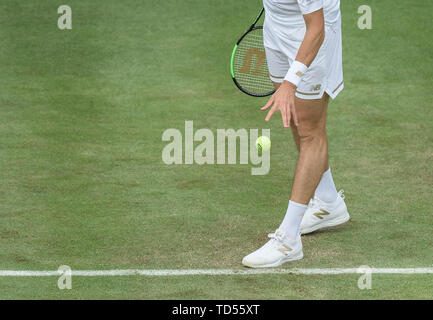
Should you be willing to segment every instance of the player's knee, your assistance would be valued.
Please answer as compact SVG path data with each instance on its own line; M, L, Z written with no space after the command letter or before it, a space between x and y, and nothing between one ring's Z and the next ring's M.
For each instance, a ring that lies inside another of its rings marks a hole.
M322 129L324 128L313 126L304 126L300 125L299 127L298 125L298 132L300 139L300 141L301 145L310 143L325 144L327 140L326 133L326 131Z
M321 135L320 135L313 133L311 134L306 134L300 135L300 141L301 145L309 144L313 143L318 144L323 144L326 140L326 138Z
M317 136L318 137L324 135L326 136L326 133L325 128L321 122L319 121L312 121L301 119L298 126L297 125L297 130L301 138L303 137L306 138Z

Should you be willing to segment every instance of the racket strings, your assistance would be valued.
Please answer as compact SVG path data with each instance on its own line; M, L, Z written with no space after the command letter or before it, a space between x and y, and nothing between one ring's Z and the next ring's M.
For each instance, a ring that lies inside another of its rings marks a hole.
M247 91L259 95L266 94L274 91L273 85L270 79L266 59L265 50L263 44L263 31L260 27L249 32L242 40L239 44L234 57L234 62L233 62L235 77L240 86Z

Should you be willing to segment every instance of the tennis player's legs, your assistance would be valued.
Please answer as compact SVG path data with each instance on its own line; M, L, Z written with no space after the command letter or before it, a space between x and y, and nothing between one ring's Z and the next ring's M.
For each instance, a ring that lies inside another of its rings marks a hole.
M296 111L299 123L296 128L292 119L291 127L293 136L299 152L298 162L296 167L295 176L290 199L298 203L307 204L312 197L316 188L320 181L324 172L328 170L329 166L328 157L328 145L326 129L326 116L329 99L329 97L325 92L321 99L307 100L295 97ZM274 83L275 88L278 89L281 83Z
M325 72L322 59L320 55L315 63L311 66L297 90L295 99L296 111L299 123L297 128L291 120L291 129L299 154L294 183L292 189L291 200L303 204L308 204L324 172L329 169L328 158L328 148L326 130L326 114L329 97L324 91L325 87ZM269 48L265 48L270 76L275 88L278 89L282 82L285 74L290 66L291 60L281 51Z
M296 132L299 145L299 156L296 168L294 181L290 199L295 202L303 204L307 204L312 197L316 188L318 185L324 172L328 170L329 166L328 161L328 146L326 130L326 115L329 98L325 93L321 99L308 100L296 98L295 102L297 115L299 123Z

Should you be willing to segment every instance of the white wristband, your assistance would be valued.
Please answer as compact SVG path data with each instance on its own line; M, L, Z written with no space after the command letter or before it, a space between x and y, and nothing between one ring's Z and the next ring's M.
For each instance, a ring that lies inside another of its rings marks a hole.
M302 78L302 77L308 69L308 67L302 63L298 61L295 60L292 64L285 77L284 80L288 81L295 85L297 88Z

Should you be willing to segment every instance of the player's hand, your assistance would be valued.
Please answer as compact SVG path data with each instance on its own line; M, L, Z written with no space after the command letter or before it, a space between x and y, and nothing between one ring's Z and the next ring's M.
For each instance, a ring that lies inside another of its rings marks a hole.
M283 81L283 82L279 88L272 96L264 107L261 108L261 110L265 110L272 106L264 120L269 121L273 114L278 110L280 110L282 117L284 127L290 127L291 120L292 116L295 126L298 126L298 121L296 113L295 104L295 95L296 87L291 83L287 81Z

